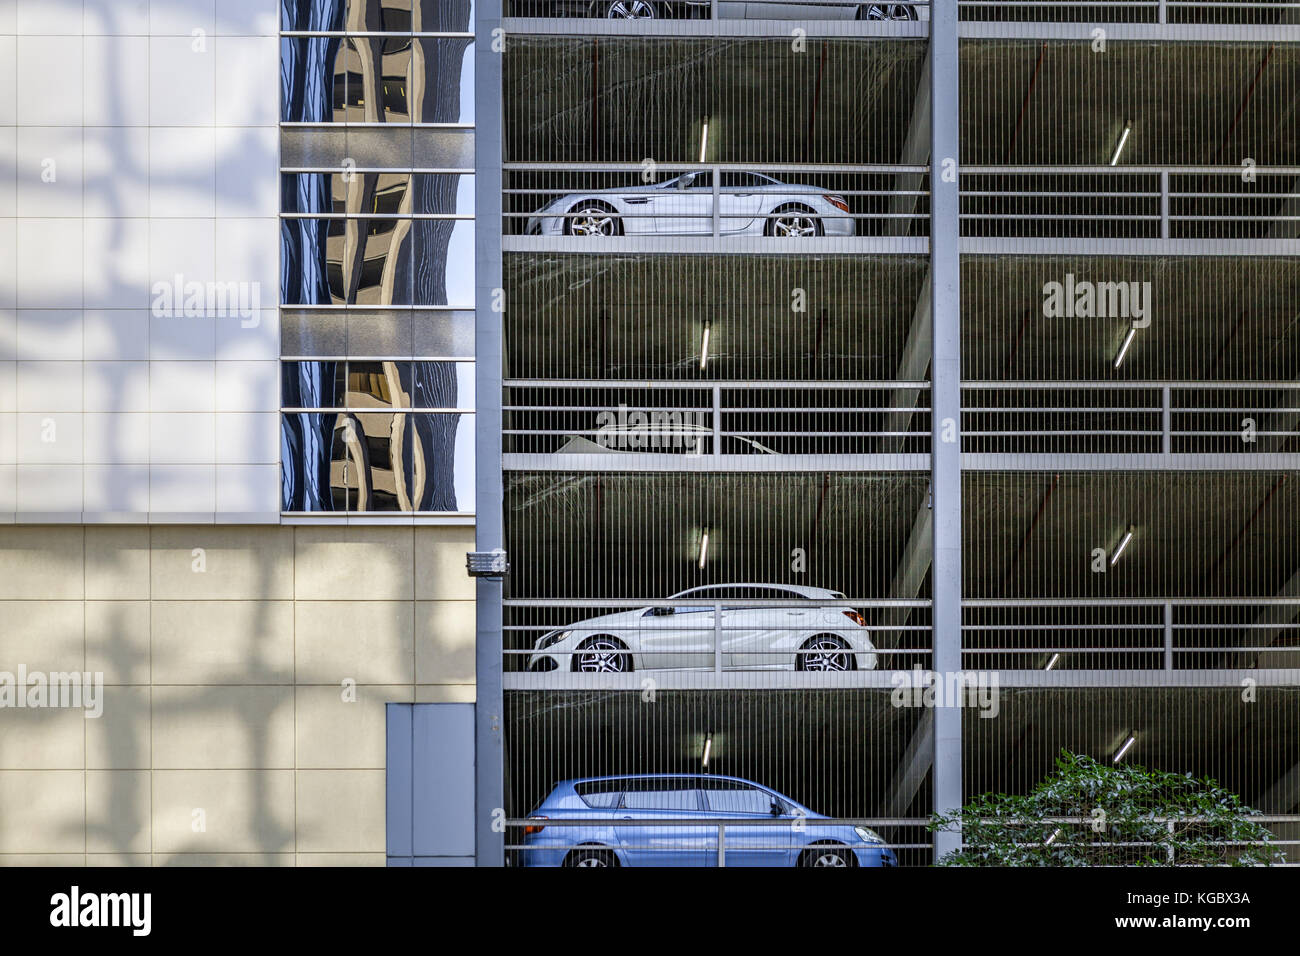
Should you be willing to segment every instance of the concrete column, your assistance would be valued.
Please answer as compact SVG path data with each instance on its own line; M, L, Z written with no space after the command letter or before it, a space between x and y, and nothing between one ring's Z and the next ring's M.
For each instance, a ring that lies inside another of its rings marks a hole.
M933 624L934 670L940 675L961 669L961 588L960 331L959 185L959 93L957 0L934 0L931 6L931 222L932 417L933 589ZM961 728L962 713L959 706L940 707L934 713L934 758L932 776L935 812L950 812L962 804ZM959 833L935 832L935 858L961 846Z

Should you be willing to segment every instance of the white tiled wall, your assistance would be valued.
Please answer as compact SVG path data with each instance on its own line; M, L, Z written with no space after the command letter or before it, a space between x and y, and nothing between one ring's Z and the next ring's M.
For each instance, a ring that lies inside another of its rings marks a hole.
M270 521L278 516L278 49L277 0L0 0L0 521ZM254 317L154 315L153 284L179 275L187 282L253 282L260 307Z

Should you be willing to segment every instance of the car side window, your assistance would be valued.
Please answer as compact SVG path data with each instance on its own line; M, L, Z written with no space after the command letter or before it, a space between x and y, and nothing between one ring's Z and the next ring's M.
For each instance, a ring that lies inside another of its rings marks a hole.
M770 794L754 788L738 787L729 789L706 790L705 795L710 810L721 812L770 815L773 799Z
M699 806L697 791L693 789L668 789L662 790L631 791L624 794L623 805L624 809L661 810L698 810Z
M721 173L720 184L722 188L752 188L761 184L759 177L752 173L725 171Z
M611 791L594 791L581 794L582 799L592 808L601 809L613 809L617 807L622 791L613 790Z

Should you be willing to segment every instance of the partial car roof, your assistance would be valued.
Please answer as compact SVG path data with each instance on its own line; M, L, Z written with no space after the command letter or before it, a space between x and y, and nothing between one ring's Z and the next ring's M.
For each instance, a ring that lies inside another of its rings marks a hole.
M838 591L801 585L764 582L718 582L713 584L697 586L677 594L682 594L703 588L726 587L747 587L773 589L794 592L808 599L835 600L847 600L846 595Z

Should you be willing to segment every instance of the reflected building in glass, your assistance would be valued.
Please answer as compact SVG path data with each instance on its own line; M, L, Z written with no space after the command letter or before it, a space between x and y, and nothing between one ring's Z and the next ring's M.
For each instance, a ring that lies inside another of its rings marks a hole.
M284 308L282 396L282 508L286 512L470 514L474 511L472 349L474 291L473 60L471 9L469 2L353 3L285 3L282 27L281 304Z

